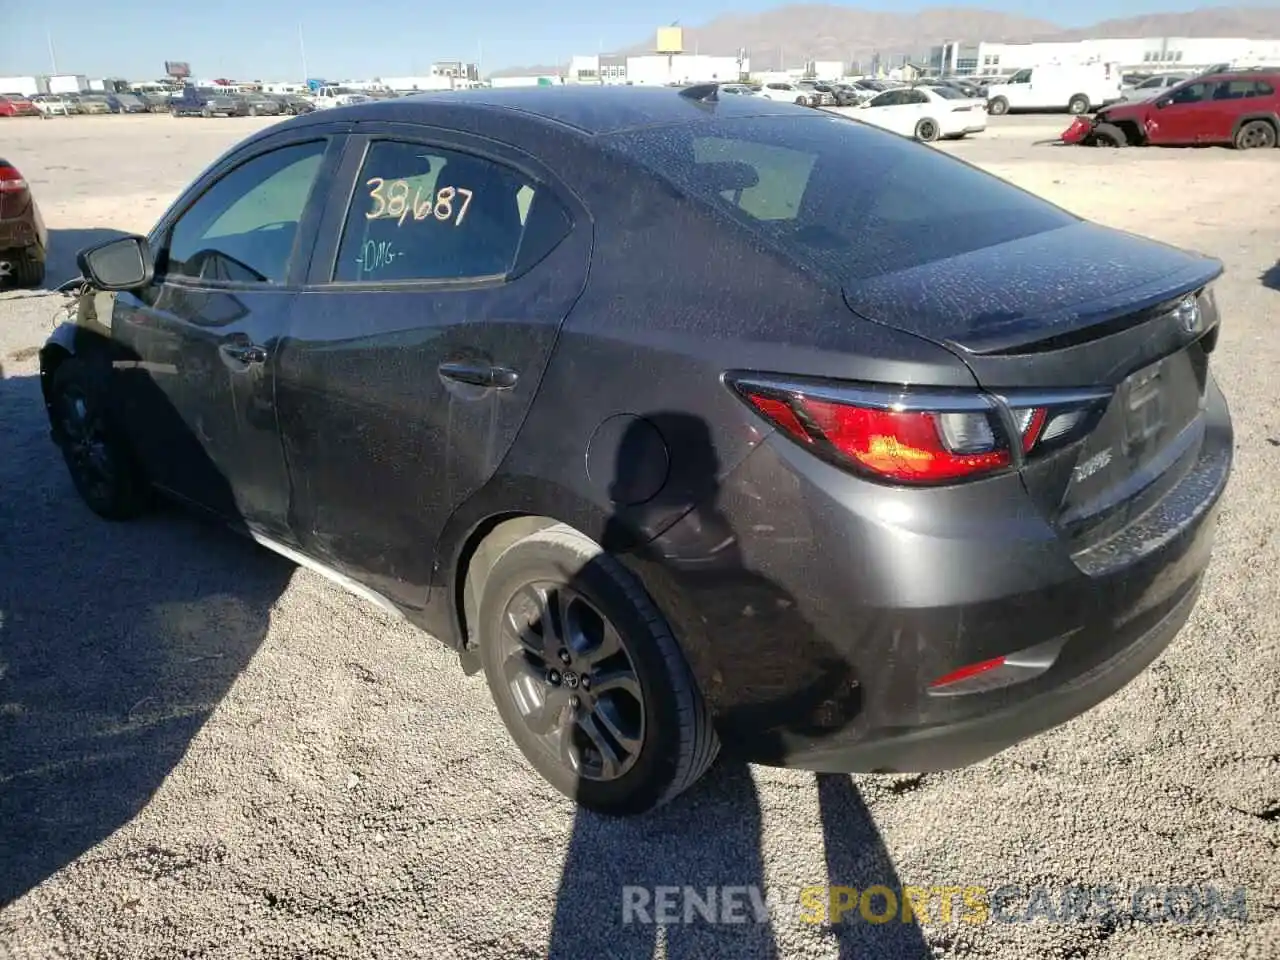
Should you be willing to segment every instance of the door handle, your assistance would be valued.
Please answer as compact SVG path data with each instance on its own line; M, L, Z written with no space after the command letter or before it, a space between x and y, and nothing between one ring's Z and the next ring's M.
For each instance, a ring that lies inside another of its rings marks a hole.
M268 358L268 352L264 347L254 344L223 343L219 346L219 350L227 357L238 362L248 364L259 364L265 362Z
M490 364L464 361L444 362L438 368L440 376L446 380L469 385L494 389L505 390L513 388L516 384L518 376L515 371L505 367Z

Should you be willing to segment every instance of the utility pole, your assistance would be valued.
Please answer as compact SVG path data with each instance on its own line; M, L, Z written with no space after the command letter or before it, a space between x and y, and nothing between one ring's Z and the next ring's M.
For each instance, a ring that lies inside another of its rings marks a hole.
M309 79L309 74L303 29L303 25L300 20L298 23L298 38L301 61L302 72L303 74L302 79L304 83Z
M51 29L46 27L46 35L51 68L51 72L54 76L58 74L56 55Z

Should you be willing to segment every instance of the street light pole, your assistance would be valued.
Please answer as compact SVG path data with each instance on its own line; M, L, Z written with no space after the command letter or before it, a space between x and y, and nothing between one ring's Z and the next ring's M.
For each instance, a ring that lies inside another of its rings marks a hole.
M298 37L303 77L304 84L309 78L305 42L302 23L298 22Z
M46 28L46 35L51 67L51 72L54 76L58 74L56 55L51 29Z

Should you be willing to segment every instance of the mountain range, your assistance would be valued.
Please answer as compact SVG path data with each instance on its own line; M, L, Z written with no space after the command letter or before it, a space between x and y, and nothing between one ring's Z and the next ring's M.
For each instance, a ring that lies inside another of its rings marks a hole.
M1088 27L1068 29L1049 21L972 8L931 8L908 14L875 12L834 4L799 4L779 7L759 14L726 14L702 25L683 28L685 52L732 55L744 47L756 68L775 66L781 61L788 68L801 66L805 60L869 61L877 52L885 57L918 56L944 41L1064 41L1095 37L1223 37L1280 38L1280 7L1208 7L1181 13L1153 14L1103 21ZM492 72L494 76L564 72L566 64L511 67ZM654 36L615 52L633 55L653 52Z

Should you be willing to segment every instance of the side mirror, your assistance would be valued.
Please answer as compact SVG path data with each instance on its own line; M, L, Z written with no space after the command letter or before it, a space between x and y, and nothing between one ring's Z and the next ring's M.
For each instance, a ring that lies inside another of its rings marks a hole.
M1157 109L1163 109L1167 107L1172 103L1172 99L1167 97L1161 97L1154 102Z
M135 235L128 235L86 248L77 253L77 264L82 274L92 285L103 291L125 291L137 289L150 284L154 276L154 264L146 238Z

